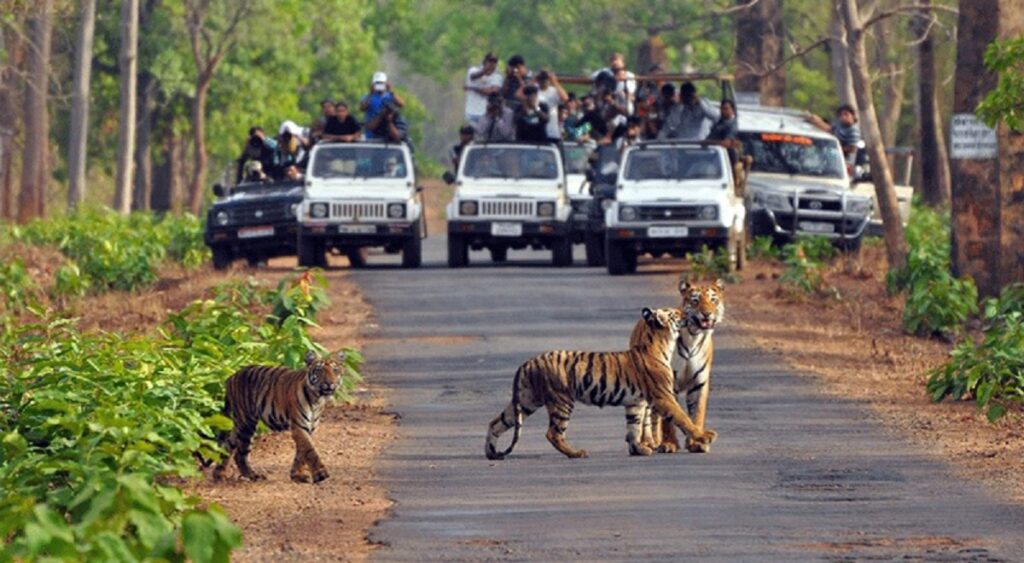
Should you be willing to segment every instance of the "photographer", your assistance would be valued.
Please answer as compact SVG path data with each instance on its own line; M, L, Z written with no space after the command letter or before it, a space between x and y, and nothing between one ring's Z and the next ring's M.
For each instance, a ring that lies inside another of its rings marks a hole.
M498 59L493 53L486 53L481 66L473 67L468 70L464 87L465 93L465 120L475 128L486 111L488 95L500 91L504 81L503 76L497 71Z
M684 82L680 88L680 103L673 106L667 115L663 116L663 123L659 136L659 140L671 139L692 140L704 140L710 132L711 127L720 117L719 112L714 109L707 100L700 98L697 94L696 87L690 82Z
M370 92L360 100L360 108L364 113L364 123L368 124L376 118L387 103L395 108L401 108L405 106L404 100L394 92L386 74L379 71L373 74ZM369 132L374 128L367 126L367 138L373 138Z
M395 143L407 141L407 123L399 112L396 104L392 103L384 103L379 113L365 125L365 134L367 139L379 139Z
M479 122L475 139L481 142L490 142L511 141L515 140L514 112L505 106L503 96L499 93L493 93L488 97L487 110Z
M250 161L260 162L262 171L272 173L277 170L276 153L276 142L272 139L267 138L262 128L255 126L250 128L248 137L243 152L237 161L236 184L243 180L246 163Z
M515 113L515 122L516 140L530 142L547 142L549 139L547 131L551 113L548 105L540 101L538 87L532 84L524 88L525 101Z

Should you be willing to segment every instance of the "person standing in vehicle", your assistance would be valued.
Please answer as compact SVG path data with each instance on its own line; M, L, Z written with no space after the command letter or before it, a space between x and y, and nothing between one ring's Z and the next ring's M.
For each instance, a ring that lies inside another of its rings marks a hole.
M387 76L384 72L378 71L373 74L370 92L363 97L360 102L360 108L364 113L364 123L369 123L376 118L386 104L390 104L396 108L401 108L405 106L404 101L393 91ZM371 128L368 127L366 136L368 138L374 138Z
M735 104L732 100L726 99L720 103L720 118L712 127L706 139L712 144L716 144L725 147L727 150L734 174L734 178L738 183L742 172L739 160L739 150L743 147L738 137L738 127Z
M366 138L378 139L393 143L408 142L407 129L407 123L399 112L396 104L392 103L385 103L375 118L366 123L365 128L365 134Z
M858 148L862 142L862 137L857 120L856 111L850 104L843 104L836 109L836 123L830 124L819 116L809 112L804 116L808 122L822 130L833 134L840 142L848 164L854 164Z
M526 99L515 114L516 140L527 142L547 142L549 138L547 132L550 119L550 107L545 103L540 101L538 87L530 83L523 90Z
M528 82L528 70L525 63L525 59L521 55L515 54L507 61L506 74L501 91L506 106L514 111L521 105L525 98L523 89Z
M358 122L350 113L347 103L342 101L337 103L333 114L327 120L322 132L321 137L322 141L345 142L354 142L358 140L362 133L362 128Z
M623 113L627 115L632 115L634 111L634 101L637 88L637 83L635 74L625 69L625 60L623 54L617 52L611 54L609 58L609 66L593 73L591 79L596 81L599 74L607 72L614 77L615 83L612 92L620 99L624 109Z
M275 174L277 169L277 157L276 152L277 144L275 140L267 137L262 127L255 126L250 128L248 137L243 152L237 161L236 183L241 182L244 176L246 163L250 161L260 162L262 171Z
M450 161L452 165L452 171L457 173L462 153L467 145L473 140L475 132L475 128L469 125L464 125L459 130L460 143L453 146L449 154Z
M321 116L316 119L310 128L311 143L315 143L320 141L327 123L335 115L335 105L333 101L329 99L325 99L321 101Z
M498 58L490 52L485 55L481 66L471 67L468 71L464 87L465 93L465 118L468 123L475 128L486 112L488 95L500 91L505 80L497 70Z
M549 112L549 119L546 132L547 136L550 140L557 140L561 138L560 128L557 108L562 104L568 101L568 95L559 82L557 77L554 73L547 70L541 70L537 75L537 82L536 86L540 102L547 105Z
M480 142L492 142L515 141L514 111L504 105L504 99L500 93L492 93L488 98L487 111L478 124L475 139Z
M664 119L658 139L704 140L710 131L711 125L717 121L720 116L710 103L697 95L696 87L690 82L684 82L680 88L680 103L674 105Z

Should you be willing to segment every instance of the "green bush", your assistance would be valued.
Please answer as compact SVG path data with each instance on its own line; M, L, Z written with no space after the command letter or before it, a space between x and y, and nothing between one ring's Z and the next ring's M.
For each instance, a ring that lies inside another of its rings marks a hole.
M737 281L737 276L729 271L729 254L724 248L721 252L711 251L707 245L702 245L700 253L686 253L686 259L690 265L690 275L696 280L709 280L722 279L730 283Z
M753 259L781 259L781 250L774 245L773 237L769 236L759 236L754 239L748 250L749 256Z
M909 250L906 269L890 272L886 281L891 293L906 291L907 295L903 317L903 325L908 332L923 336L939 336L948 337L960 332L966 320L977 313L977 290L972 280L955 278L951 273L950 254L950 230L948 213L940 214L925 206L915 206L906 230L906 234Z
M835 250L830 241L824 237L800 236L793 242L784 246L782 250L782 258L785 270L778 280L784 287L796 294L837 297L837 293L827 282L825 278L826 261L834 255Z
M248 283L222 287L213 299L198 300L170 317L158 336L80 333L68 319L45 319L36 324L6 324L0 328L0 421L0 537L5 538L0 560L54 558L80 560L129 560L146 559L226 561L230 550L240 544L240 533L216 506L205 507L197 498L185 496L172 482L198 475L194 452L207 458L221 455L210 436L231 426L221 414L225 379L244 365L289 363L298 346L312 344L304 330L313 325L312 308L299 295L289 317L294 324L269 322L261 315L262 305L281 298L279 292L262 290ZM348 350L350 373L342 379L349 389L357 377L360 356ZM283 289L304 295L302 278Z
M20 258L15 258L5 264L0 262L0 296L3 306L0 311L20 312L35 302L40 289L37 283L29 274Z
M994 422L1004 415L1009 404L1024 404L1024 284L1005 288L999 298L986 300L983 317L986 324L983 338L978 342L968 339L957 346L951 354L951 360L945 365L931 372L927 388L934 402L949 397L957 399L967 396L974 396L979 409L986 409L989 420Z

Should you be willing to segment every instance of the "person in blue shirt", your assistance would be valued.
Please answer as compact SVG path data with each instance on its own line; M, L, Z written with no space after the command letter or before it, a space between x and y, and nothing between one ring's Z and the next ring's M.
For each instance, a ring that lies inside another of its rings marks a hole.
M373 73L370 92L360 100L360 108L364 113L364 123L368 124L374 121L386 105L395 108L403 108L405 104L401 97L396 93L392 91L391 85L386 74L380 71ZM366 138L375 138L373 128L367 127Z

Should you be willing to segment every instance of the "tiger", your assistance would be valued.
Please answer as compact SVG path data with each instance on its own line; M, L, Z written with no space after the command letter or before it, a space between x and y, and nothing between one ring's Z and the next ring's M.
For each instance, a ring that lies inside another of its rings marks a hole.
M698 430L704 428L709 391L711 370L713 358L713 331L724 315L724 282L720 279L710 284L698 285L682 279L678 287L682 300L684 322L671 364L674 375L674 390L677 397L684 392L687 410ZM662 417L654 416L649 408L645 413L643 442L648 447L667 453L673 453L679 450L679 444L671 424L662 424ZM704 453L709 452L711 440L700 442L687 438L685 446L689 452ZM632 346L643 338L643 332L635 329L630 340Z
M649 408L678 426L697 444L711 443L716 434L711 430L698 430L676 400L672 386L671 362L683 320L679 309L644 309L635 329L638 341L625 352L548 351L521 364L514 377L511 401L489 425L485 447L486 458L493 460L504 459L513 449L520 438L524 419L543 405L549 413L549 426L546 437L557 450L569 458L584 458L588 456L587 450L572 448L565 436L575 401L596 406L621 405L626 407L627 434L625 438L631 455L651 455L655 450L641 443L643 414ZM514 435L509 447L503 451L497 451L497 438L514 426Z
M312 350L305 355L305 368L297 370L279 366L250 365L239 370L226 381L226 394L223 414L233 421L233 429L220 435L218 441L227 454L212 472L214 479L219 481L232 455L242 477L255 481L265 479L264 475L253 470L248 461L252 438L260 420L274 433L290 429L296 450L290 473L292 481L303 483L310 482L310 475L306 470L307 466L312 472L312 482L317 483L329 478L328 472L311 441L311 436L317 427L326 404L338 387L345 360L344 351L326 359L319 358Z

